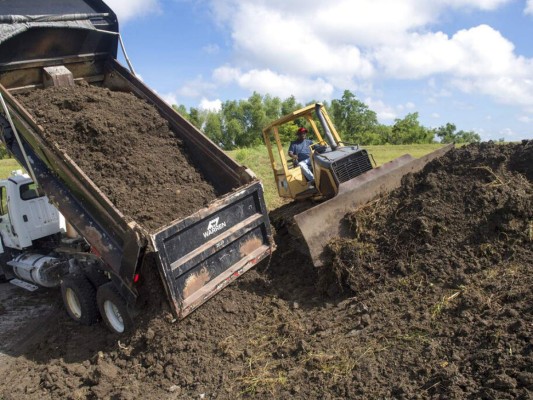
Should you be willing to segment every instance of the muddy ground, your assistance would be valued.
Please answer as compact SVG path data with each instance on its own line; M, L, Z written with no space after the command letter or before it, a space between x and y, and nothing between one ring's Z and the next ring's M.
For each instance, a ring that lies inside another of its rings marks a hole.
M47 323L28 323L24 339L11 346L2 345L3 361L0 365L0 398L8 399L185 398L304 398L308 399L375 398L400 399L531 399L533 395L533 282L531 270L533 262L533 143L505 146L485 144L461 148L434 162L418 175L405 177L402 188L383 199L346 216L353 229L353 237L331 242L328 270L315 271L309 259L292 248L282 231L278 233L278 248L271 260L262 263L180 323L173 323L169 313L151 314L130 338L109 335L101 325L83 328L70 321L61 307L59 294L54 291L42 292L40 302L51 304L57 312L43 313ZM30 301L31 295L16 288L15 298ZM8 305L1 317L13 312ZM0 343L5 342L6 332L1 332Z
M130 93L112 91L106 88L81 84L71 88L52 88L31 91L17 95L17 99L31 112L38 123L43 127L46 140L57 144L59 148L73 159L118 209L150 231L156 230L174 220L185 217L205 206L218 195L213 186L194 164L188 155L188 150L183 142L170 130L168 122L160 116L154 107Z

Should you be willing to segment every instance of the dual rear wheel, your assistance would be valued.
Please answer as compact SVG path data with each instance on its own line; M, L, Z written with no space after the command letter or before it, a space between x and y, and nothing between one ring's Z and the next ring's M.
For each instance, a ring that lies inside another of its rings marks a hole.
M112 282L108 281L97 286L94 280L90 280L85 274L69 274L62 280L61 289L64 304L68 314L72 319L84 325L92 325L102 319L109 330L115 333L120 334L128 333L133 327L133 319L124 298L120 295Z

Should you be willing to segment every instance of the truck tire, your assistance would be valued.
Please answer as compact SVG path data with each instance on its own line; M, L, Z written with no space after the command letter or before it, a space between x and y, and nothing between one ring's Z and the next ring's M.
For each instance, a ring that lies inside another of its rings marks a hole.
M74 320L84 325L91 325L97 322L100 318L96 300L96 290L89 280L83 274L69 274L62 279L61 286L61 291L64 305L70 317Z
M97 295L97 302L102 318L108 329L117 334L125 334L130 333L133 329L134 325L132 317L125 300L119 293L112 282L108 282L98 288Z
M87 269L83 271L85 275L92 284L96 290L101 286L106 283L110 281L109 280L102 271L92 267Z

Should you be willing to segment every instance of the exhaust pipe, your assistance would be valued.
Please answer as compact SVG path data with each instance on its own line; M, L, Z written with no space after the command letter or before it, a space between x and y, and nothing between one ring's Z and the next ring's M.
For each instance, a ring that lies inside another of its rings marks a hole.
M323 129L328 142L332 150L336 150L338 146L334 139L330 129L324 118L324 117L321 111L322 105L317 103L316 105L315 103L315 112Z

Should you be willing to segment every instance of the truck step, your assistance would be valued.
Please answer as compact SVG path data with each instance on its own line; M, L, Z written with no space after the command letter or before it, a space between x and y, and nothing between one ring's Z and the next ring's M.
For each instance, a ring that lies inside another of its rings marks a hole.
M36 291L39 287L30 283L17 279L13 279L8 282L14 285L22 288L31 292L32 292Z

